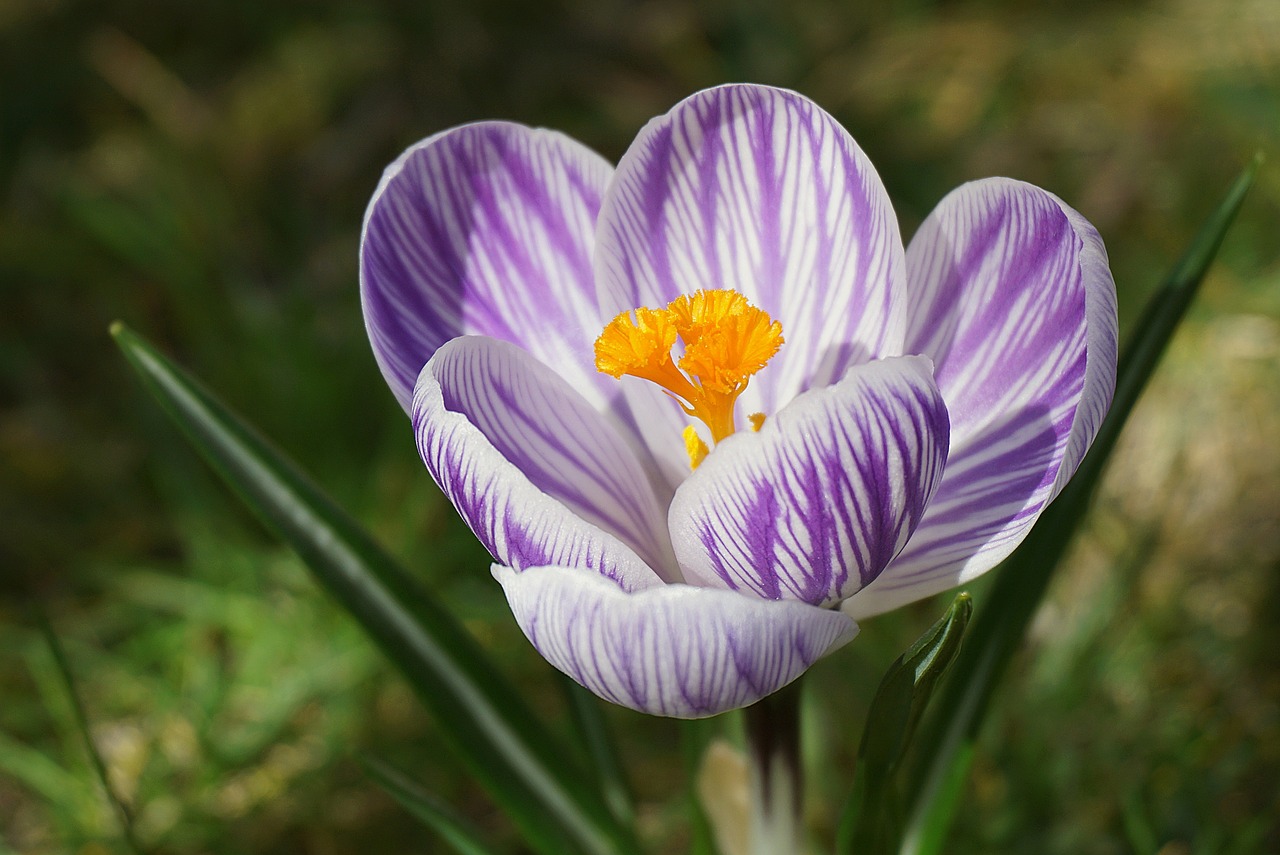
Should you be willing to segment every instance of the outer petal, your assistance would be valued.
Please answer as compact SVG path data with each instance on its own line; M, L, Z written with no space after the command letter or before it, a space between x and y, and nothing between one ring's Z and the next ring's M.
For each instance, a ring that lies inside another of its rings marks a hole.
M744 591L769 599L796 599L823 606L846 598L876 578L914 532L942 474L948 443L947 412L924 357L900 357L858 365L837 385L801 395L756 433L737 433L722 442L677 492L668 516L674 545L687 580Z
M649 123L623 157L600 210L596 267L602 312L607 315L641 306L662 306L678 295L701 289L733 288L781 321L787 342L779 356L753 382L741 400L746 412L774 413L804 389L835 383L851 365L884 355L900 355L905 318L903 249L894 212L876 171L846 131L816 104L793 92L752 85L730 85L697 93ZM680 412L669 403L659 410L668 422L659 429L680 461ZM633 383L632 409L648 418L659 395Z
M485 547L501 563L520 567L559 563L593 569L632 591L661 581L642 557L660 567L672 568L659 509L639 463L616 431L560 378L512 345L484 337L462 337L442 346L423 369L415 391L413 418L419 451L431 474Z
M569 379L599 408L618 391L593 371L592 344L603 324L594 295L591 256L599 202L613 169L595 153L560 133L501 122L484 122L451 129L416 143L387 169L366 213L361 250L361 292L367 330L382 373L404 408L409 411L415 378L435 350L451 337L479 333L516 343Z
M908 249L908 269L913 308L906 349L934 357L938 381L952 418L952 445L943 481L916 534L901 555L875 583L845 605L856 616L875 614L966 582L999 563L1019 544L1037 518L1074 472L1109 407L1115 383L1117 325L1114 287L1101 237L1077 212L1040 188L1006 179L989 179L962 186L944 199L924 224Z
M492 572L504 588L514 616L530 641L550 663L602 698L642 712L684 718L698 718L745 706L787 685L821 657L853 638L857 624L839 611L818 609L801 603L765 601L722 590L668 584L631 594L594 573L571 567L534 567L521 573L496 565Z

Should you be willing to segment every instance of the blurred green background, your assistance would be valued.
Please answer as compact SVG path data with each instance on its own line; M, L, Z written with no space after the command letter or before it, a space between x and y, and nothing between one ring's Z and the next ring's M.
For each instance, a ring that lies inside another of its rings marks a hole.
M201 465L133 379L106 333L117 317L157 341L298 459L462 616L550 717L562 712L553 676L515 629L483 554L442 501L416 456L406 420L381 382L364 338L355 282L360 218L383 166L415 139L463 121L500 117L562 129L616 160L642 123L698 88L735 79L785 85L815 98L849 128L880 169L908 234L946 190L967 179L1003 173L1051 188L1099 226L1111 253L1125 327L1234 176L1259 148L1271 158L1116 456L1090 522L1057 581L991 717L950 850L956 853L1280 853L1280 38L1280 4L1270 0L832 3L718 3L474 0L169 3L0 0L0 853L127 852L80 740L68 696L33 618L43 608L65 645L98 744L146 851L160 853L444 852L360 772L359 752L391 757L518 851L509 828L443 749L413 697L288 551L265 534ZM810 681L811 822L826 838L845 793L863 713L882 669L941 609L934 601L867 623L858 642L817 666ZM611 710L641 798L643 832L657 852L682 851L688 786L676 723Z

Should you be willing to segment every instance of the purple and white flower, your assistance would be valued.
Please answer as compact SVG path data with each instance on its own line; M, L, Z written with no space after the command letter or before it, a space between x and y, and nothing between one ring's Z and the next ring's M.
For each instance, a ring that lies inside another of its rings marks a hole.
M412 421L421 455L435 480L495 559L493 570L522 629L544 658L604 699L653 714L697 718L746 705L777 690L857 633L855 621L965 583L1006 558L1073 474L1099 427L1114 392L1117 332L1114 287L1102 241L1087 220L1047 191L1009 179L975 180L944 197L905 250L881 179L849 134L818 106L793 91L734 84L699 92L646 125L616 167L561 133L502 122L481 122L444 131L412 147L387 169L367 211L361 251L361 288L366 325L381 372ZM782 324L787 343L740 395L746 412L764 414L763 426L724 437L692 471L682 436L690 419L659 387L633 376L617 380L598 372L592 346L609 320L639 307L664 306L684 294L734 289Z

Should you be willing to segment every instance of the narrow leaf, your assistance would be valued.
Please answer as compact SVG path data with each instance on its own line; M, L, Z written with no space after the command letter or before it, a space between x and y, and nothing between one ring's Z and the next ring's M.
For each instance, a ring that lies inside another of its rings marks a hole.
M901 802L895 774L911 743L915 729L940 679L958 655L972 609L971 597L963 592L958 594L947 612L889 667L874 696L864 729L853 786L839 829L837 852L864 855L889 855L895 850L901 831Z
M604 799L617 819L626 826L634 822L634 809L630 788L599 700L592 694L567 676L559 675L568 706L575 737L584 747Z
M714 720L684 720L678 723L680 738L680 747L686 785L681 802L686 806L690 829L689 855L716 855L717 851L714 832L710 820L699 796L697 784L706 754L715 736L720 733L721 723Z
M977 752L973 740L963 744L957 752L953 761L946 771L946 777L938 783L937 805L952 806L958 804L968 780L969 772ZM906 839L915 847L915 851L934 853L945 851L944 842L949 834L952 815L951 809L927 812L922 823L909 827Z
M470 771L519 826L529 844L542 852L624 853L637 851L631 831L614 820L603 798L464 629L358 525L284 457L188 375L121 323L112 327L113 336L145 384L201 454L259 516L298 552L321 584L346 608L405 676Z
M404 808L430 828L459 855L494 855L494 851L486 845L471 824L452 809L429 794L414 781L398 770L372 757L361 757L361 763L367 773Z
M136 855L142 855L143 851L135 832L131 813L127 805L111 782L107 767L93 738L88 717L80 697L75 678L59 638L43 610L37 610L37 621L42 635L47 645L70 703L77 729L84 742L90 761L98 780L114 809L120 823L122 836L129 850Z
M1107 460L1128 417L1198 289L1262 162L1259 156L1241 174L1156 294L1135 328L1119 363L1116 393L1109 413L1074 477L1046 512L1018 550L1004 562L955 668L938 709L922 737L909 781L906 831L900 851L903 855L933 855L938 852L962 791L952 767L970 757L992 695L1043 596L1056 567L1085 512Z

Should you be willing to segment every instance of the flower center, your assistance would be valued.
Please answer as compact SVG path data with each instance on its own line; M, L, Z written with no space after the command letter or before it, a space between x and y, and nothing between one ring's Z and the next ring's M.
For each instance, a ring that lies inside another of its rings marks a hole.
M735 432L734 404L752 376L766 365L784 342L779 323L751 304L740 292L727 290L703 290L679 297L662 309L641 308L621 313L607 324L595 343L596 369L619 379L626 374L654 382L668 392L688 415L700 420L710 429L713 444ZM709 450L692 425L682 432L692 467L696 468ZM764 415L754 414L749 418L756 431L764 421ZM678 337L683 347L678 360L673 360L672 351Z

